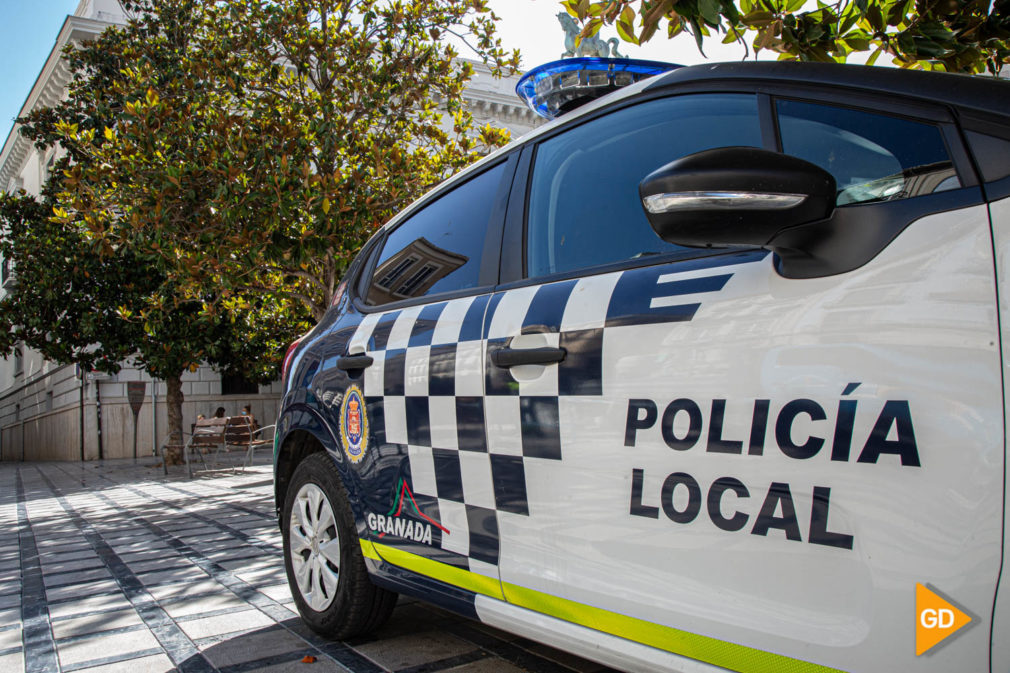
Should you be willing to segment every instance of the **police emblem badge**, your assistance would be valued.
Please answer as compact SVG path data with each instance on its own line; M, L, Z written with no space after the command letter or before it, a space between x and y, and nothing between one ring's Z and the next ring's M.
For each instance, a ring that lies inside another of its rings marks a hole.
M362 392L357 386L351 385L346 391L341 406L340 421L340 433L342 446L345 454L354 464L361 461L367 448L369 427Z

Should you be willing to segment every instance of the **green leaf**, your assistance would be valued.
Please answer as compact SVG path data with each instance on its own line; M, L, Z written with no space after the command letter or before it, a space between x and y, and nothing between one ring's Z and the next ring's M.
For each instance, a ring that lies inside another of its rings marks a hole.
M698 0L698 6L700 14L709 25L716 26L720 24L721 17L719 0ZM699 50L701 48L699 44Z
M948 41L954 39L954 32L939 22L932 21L918 24L918 31L925 36L936 41Z
M948 55L952 52L940 44L927 40L915 40L913 49L906 50L920 59L924 57L931 58L940 58Z
M741 17L741 22L747 26L756 27L762 27L769 24L774 18L774 14L768 11L754 11Z
M837 30L838 34L843 35L847 33L856 25L860 18L860 12L854 11L850 5L843 14Z
M635 34L633 28L622 20L619 20L615 25L618 35L621 39L634 44L639 44L639 40Z
M903 22L907 15L908 0L880 0L882 10L886 12L887 24L891 26L897 26Z
M635 12L630 5L625 7L622 11L620 15L620 20L633 28L636 16Z
M868 6L865 13L865 17L871 28L874 32L881 32L884 30L885 26L884 20L880 5L876 2L874 2Z
M870 39L856 37L845 38L844 43L854 51L865 51L869 49L870 43Z
M588 36L592 36L598 33L603 24L603 19L598 17L590 19L583 28L581 35ZM578 37L577 42L581 43L581 37Z
M704 37L700 23L696 17L691 17L690 22L693 34L698 49L704 56L703 45L703 37Z

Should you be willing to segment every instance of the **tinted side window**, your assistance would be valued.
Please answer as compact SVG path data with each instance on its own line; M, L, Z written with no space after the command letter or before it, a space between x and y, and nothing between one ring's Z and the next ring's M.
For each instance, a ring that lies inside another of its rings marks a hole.
M469 289L478 285L482 251L495 197L505 170L505 164L500 164L457 187L411 216L390 233L380 255L367 292L366 303L374 305L395 302L423 296Z
M762 146L756 98L748 94L702 94L659 99L621 110L576 127L542 143L538 148L530 190L527 226L527 275L535 277L684 249L660 240L647 221L638 192L639 182L651 172L683 156L708 149L727 146Z
M884 115L839 107L780 99L776 104L784 153L807 160L825 169L835 177L838 189L837 204L895 200L961 187L939 129L932 125Z

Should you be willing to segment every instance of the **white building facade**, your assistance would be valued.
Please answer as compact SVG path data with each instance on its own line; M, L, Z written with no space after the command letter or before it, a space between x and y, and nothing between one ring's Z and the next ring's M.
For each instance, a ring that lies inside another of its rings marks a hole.
M0 460L85 460L121 458L150 455L168 439L165 383L153 380L127 362L118 374L110 377L79 372L75 366L54 363L23 346L12 357L0 361ZM24 116L36 108L55 105L64 95L71 76L61 55L64 46L96 38L108 25L126 21L117 0L82 0L73 15L67 17L47 59L18 116ZM198 414L212 415L218 407L224 407L227 415L235 415L247 404L262 425L273 424L280 395L280 383L256 387L222 375L207 366L182 376L184 400L183 411L184 429L194 422ZM508 128L516 138L542 123L513 93L518 77L495 79L483 64L475 64L476 74L464 95L476 122ZM17 124L9 132L0 152L0 191L13 192L22 189L38 195L57 156L54 148L42 153L18 133ZM12 287L15 274L6 260L0 259L0 293ZM143 404L135 418L128 399L130 388L137 395L143 383ZM134 421L138 443L134 447Z

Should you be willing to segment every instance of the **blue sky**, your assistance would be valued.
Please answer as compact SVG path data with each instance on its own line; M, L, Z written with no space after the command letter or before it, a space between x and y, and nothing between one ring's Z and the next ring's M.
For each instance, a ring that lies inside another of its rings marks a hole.
M76 9L80 0L2 0L3 19L0 23L0 62L4 63L0 71L0 144L5 140L21 108L52 49L64 19Z

